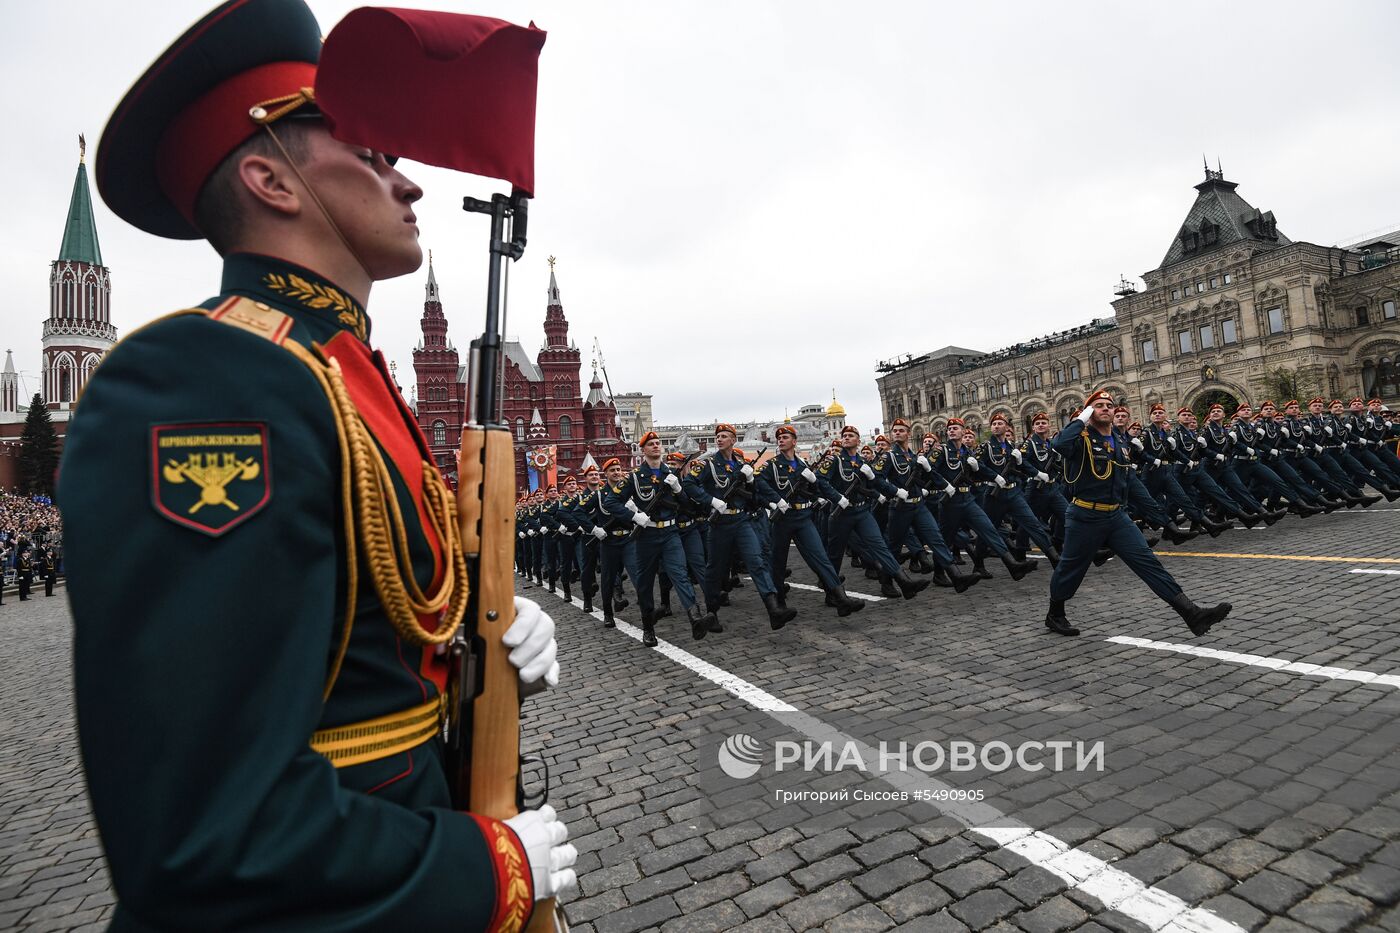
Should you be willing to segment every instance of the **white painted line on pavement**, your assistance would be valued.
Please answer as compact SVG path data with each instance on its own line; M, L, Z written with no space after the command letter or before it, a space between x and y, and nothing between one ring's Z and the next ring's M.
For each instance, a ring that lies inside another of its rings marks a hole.
M868 601L873 602L885 601L885 597L881 596L861 593L847 590L847 595L851 597ZM825 592L821 587L805 584L788 582L791 588L823 593Z
M1400 575L1400 570L1372 569L1353 568L1347 572L1354 574L1368 574L1391 575Z
M1070 847L1064 841L1019 822L985 802L940 800L935 807L970 830L1053 874L1071 886L1099 900L1107 910L1113 909L1161 933L1245 933L1245 929L1204 908L1194 907L1174 895L1151 886L1095 856ZM857 748L864 762L881 762L879 751L733 674L715 666L660 638L656 650L813 740L832 743L833 747L849 743ZM935 799L956 789L920 771L881 770L877 767L868 772L895 789ZM617 619L618 631L640 641L641 630ZM596 610L590 614L601 622L603 612ZM582 599L571 599L572 604L582 610Z
M1277 658L1214 649L1191 645L1178 644L1125 636L1115 636L1105 639L1109 642L1202 657L1308 676L1375 684L1400 689L1400 674L1384 674L1368 671L1326 666Z

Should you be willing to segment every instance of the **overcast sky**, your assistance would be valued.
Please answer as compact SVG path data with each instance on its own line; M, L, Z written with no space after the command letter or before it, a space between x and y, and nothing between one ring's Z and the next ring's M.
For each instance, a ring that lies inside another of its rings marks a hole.
M533 353L541 344L549 256L554 254L566 314L587 368L594 336L601 340L614 390L652 392L658 422L765 419L836 394L862 429L880 420L873 368L878 360L953 344L987 350L1107 315L1120 272L1134 278L1158 265L1194 196L1203 152L1292 238L1329 245L1400 227L1400 189L1393 176L1400 135L1393 96L1400 83L1400 4L1267 2L900 4L713 2L486 2L421 4L535 23L550 33L541 58L536 182L528 253L512 272L509 330ZM76 166L76 134L86 131L91 150L120 95L167 44L213 4L179 1L6 3L2 12L11 40L0 64L7 143L0 152L7 188L0 240L0 349L13 348L29 394L37 388L49 262L56 257ZM205 244L163 241L126 227L99 203L97 221L104 259L113 272L113 321L123 335L156 315L202 301L218 287L218 259ZM424 246L433 248L451 338L463 349L482 324L486 219L460 212L461 196L504 189L488 181L402 162L427 193L418 210ZM376 286L370 304L375 340L409 384L426 271ZM324 33L356 4L312 0Z

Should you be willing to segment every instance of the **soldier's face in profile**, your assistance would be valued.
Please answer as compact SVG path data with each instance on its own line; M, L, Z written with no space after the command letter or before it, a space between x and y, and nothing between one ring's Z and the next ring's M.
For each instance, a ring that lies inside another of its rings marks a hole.
M780 451L784 454L790 454L796 445L795 437L785 432L777 436L777 443Z
M418 241L419 232L412 204L422 197L423 190L387 162L382 154L361 146L355 146L335 140L322 125L309 129L307 152L299 167L344 235L372 280L389 279L416 271L422 263L422 251ZM304 205L306 216L320 220L320 213L313 203ZM327 236L334 239L334 232L327 230Z

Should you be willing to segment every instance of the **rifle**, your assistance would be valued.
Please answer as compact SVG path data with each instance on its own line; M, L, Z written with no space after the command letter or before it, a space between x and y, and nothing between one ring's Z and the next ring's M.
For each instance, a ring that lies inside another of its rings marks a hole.
M754 483L744 481L735 483L726 491L728 495L721 497L727 506L737 507L738 503L734 499L745 499L752 503L756 498L756 477ZM751 461L745 461L745 463L757 463L767 451L766 445Z
M471 587L466 620L450 645L445 759L455 807L503 820L517 814L526 803L521 783L519 678L501 638L514 620L514 452L512 435L499 416L499 380L502 352L500 301L503 259L519 260L525 250L529 195L515 188L510 196L495 194L490 201L464 197L464 211L489 214L491 222L486 319L483 335L471 343L468 397L475 400L470 419L462 433L457 500L458 517ZM536 902L527 930L536 933L568 928L553 899ZM548 796L548 769L539 803Z

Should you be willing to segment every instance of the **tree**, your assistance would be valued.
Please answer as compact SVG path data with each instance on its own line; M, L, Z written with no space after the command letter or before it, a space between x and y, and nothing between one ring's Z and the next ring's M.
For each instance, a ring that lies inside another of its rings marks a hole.
M1288 400L1298 399L1306 403L1307 398L1320 394L1315 379L1300 375L1297 370L1280 366L1269 371L1264 378L1264 385L1267 396L1281 408Z
M19 466L21 487L26 494L42 494L52 496L54 489L54 479L59 460L58 441L48 410L41 395L36 393L30 403L25 425L20 440Z
M1214 389L1202 393L1191 406L1199 421L1203 423L1207 420L1210 409L1214 404L1220 404L1225 408L1227 422L1234 413L1239 403L1237 399L1230 393L1219 389Z

